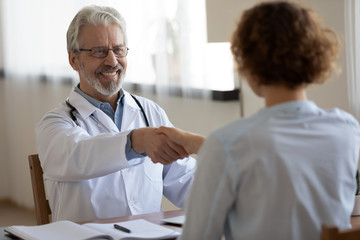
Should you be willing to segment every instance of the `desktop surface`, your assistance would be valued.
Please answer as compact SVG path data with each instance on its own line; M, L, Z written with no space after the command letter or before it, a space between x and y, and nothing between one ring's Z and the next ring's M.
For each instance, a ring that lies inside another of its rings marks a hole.
M175 211L158 212L146 214L136 215L107 219L93 221L89 221L95 223L109 223L125 221L139 219L144 219L153 223L163 225L167 227L177 229L175 230L181 231L181 227L180 226L176 226L169 224L164 223L162 220L167 218L171 218L184 215L184 212L181 210L173 210ZM354 229L355 228L360 228L360 216L354 216L352 217L351 218L351 223ZM0 227L0 240L14 240L14 238L8 237L4 231L5 226L2 227Z

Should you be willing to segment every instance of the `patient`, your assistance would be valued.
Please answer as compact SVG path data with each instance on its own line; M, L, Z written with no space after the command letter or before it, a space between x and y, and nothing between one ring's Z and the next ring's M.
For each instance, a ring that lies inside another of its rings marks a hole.
M254 93L264 98L265 107L249 118L238 120L213 132L202 145L203 137L175 129L162 127L158 130L171 137L180 144L187 144L186 148L189 153L199 151L198 167L189 196L185 205L186 221L182 234L182 239L219 239L224 236L228 239L320 239L321 224L332 224L342 228L350 227L350 218L354 203L355 191L355 176L359 154L360 135L358 122L349 114L339 109L323 110L307 98L306 89L311 85L325 82L334 68L338 52L338 41L334 32L321 26L319 19L313 11L298 4L287 1L273 1L258 4L244 12L233 35L231 49L238 67L239 74L244 76Z

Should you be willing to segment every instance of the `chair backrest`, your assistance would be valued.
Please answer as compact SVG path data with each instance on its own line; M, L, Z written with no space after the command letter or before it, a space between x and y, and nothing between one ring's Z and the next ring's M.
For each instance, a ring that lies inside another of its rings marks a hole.
M36 220L38 225L50 223L51 221L51 211L48 200L47 201L46 197L43 178L43 171L40 162L38 154L33 154L35 155L29 155L28 157L30 169L32 186L33 192L34 201L36 216Z
M360 238L360 228L355 228L344 230L339 231L338 227L330 226L323 225L322 227L321 240L359 240Z

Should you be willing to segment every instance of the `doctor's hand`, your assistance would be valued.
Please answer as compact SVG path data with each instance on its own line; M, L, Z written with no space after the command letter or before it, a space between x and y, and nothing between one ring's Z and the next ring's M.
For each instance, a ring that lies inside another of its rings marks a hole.
M151 127L147 127L134 130L131 136L131 142L132 148L135 152L140 153L146 153L149 158L155 163L159 162L165 165L172 163L172 162L189 156L185 149L180 145L169 139L167 135L156 132L156 128Z
M176 128L164 127L159 127L156 131L156 132L164 134L169 137L172 141L179 145L183 146L187 153L191 154L195 153L199 153L198 152L203 143L205 139L203 136L188 132L186 132Z

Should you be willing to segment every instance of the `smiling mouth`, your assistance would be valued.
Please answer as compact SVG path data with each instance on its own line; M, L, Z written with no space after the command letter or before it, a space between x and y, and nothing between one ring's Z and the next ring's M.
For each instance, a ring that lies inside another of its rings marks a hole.
M116 75L118 71L114 71L116 72L102 72L100 73L106 77L112 77Z

